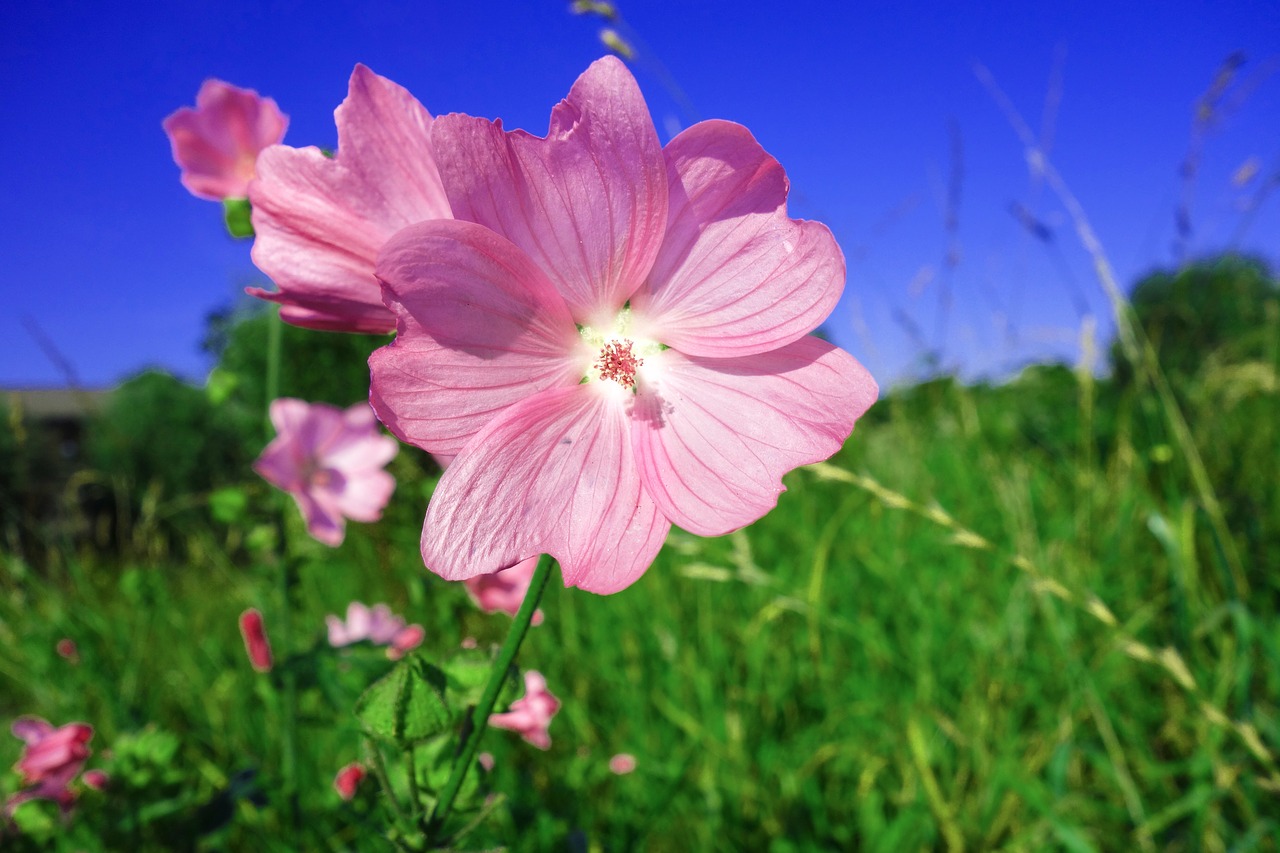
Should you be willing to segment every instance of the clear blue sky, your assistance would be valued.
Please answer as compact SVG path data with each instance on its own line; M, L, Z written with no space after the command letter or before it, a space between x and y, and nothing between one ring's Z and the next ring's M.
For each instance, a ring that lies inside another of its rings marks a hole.
M1126 286L1146 270L1174 262L1174 211L1185 190L1178 171L1190 145L1194 105L1228 54L1242 50L1247 60L1204 144L1201 166L1191 194L1192 255L1234 246L1280 261L1280 187L1244 228L1239 206L1280 169L1280 16L1273 1L1247 3L990 3L980 10L918 3L621 2L623 16L642 40L637 74L663 137L694 118L721 117L746 124L791 175L793 215L823 220L834 229L850 263L846 295L827 328L887 385L919 372L923 346L941 347L944 363L971 374L1001 373L1032 358L1074 357L1082 311L1097 316L1101 336L1110 336L1107 304L1056 200L1031 180L1017 138L970 66L981 60L1038 132L1044 126L1046 95L1056 92L1050 156L1080 198ZM110 385L151 364L199 381L210 366L197 349L206 315L261 281L243 243L222 234L219 208L182 190L159 122L175 108L192 103L202 80L213 75L274 97L291 119L287 143L334 145L333 115L356 61L402 83L436 115L459 110L544 133L550 108L601 49L598 19L571 16L560 0L338 4L313 2L71 4L6 3L0 14L0 110L5 127L0 218L0 387L62 385L65 378L27 329L33 323L57 346L86 386ZM1049 247L1030 236L1009 211L1021 204L1054 232ZM954 231L945 224L954 161L963 164ZM1261 174L1241 190L1232 174L1254 156ZM665 75L685 91L687 108L670 95ZM944 323L938 310L948 292L953 306Z

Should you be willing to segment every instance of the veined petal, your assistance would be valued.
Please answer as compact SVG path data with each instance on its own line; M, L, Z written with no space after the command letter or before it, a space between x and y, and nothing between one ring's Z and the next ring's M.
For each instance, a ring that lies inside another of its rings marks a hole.
M736 359L711 359L682 356L674 350L665 351L658 377L641 385L633 418L634 453L646 490L670 522L699 535L720 535L753 522L772 509L784 488L780 478L792 468L827 458L841 447L858 419L874 401L879 390L868 372L849 354L818 338L806 337L775 351Z
M431 116L405 89L358 64L350 79L348 96L335 112L339 143L337 154L331 159L314 147L298 149L278 145L264 150L257 160L257 178L249 188L256 236L252 259L279 287L276 293L250 287L250 294L282 304L281 316L290 323L311 328L359 332L389 332L395 320L382 303L373 267L379 249L397 230L412 223L451 216L430 140Z
M432 134L440 158L441 174L455 216L490 227L523 249L543 270L560 291L577 321L591 325L613 317L644 279L657 252L666 222L667 179L657 134L637 84L623 63L612 56L594 62L573 86L567 98L553 109L547 136L541 139L523 131L504 132L501 123L455 114L438 118Z
M598 382L543 391L509 408L474 437L441 478L426 515L421 543L425 565L446 579L459 580L508 568L537 554L549 553L560 562L566 584L601 593L617 592L634 582L654 560L670 526L642 489L631 450L626 404Z
M383 423L400 438L436 454L456 455L467 441L500 411L544 388L573 384L581 380L582 342L565 303L538 267L520 249L496 233L467 221L437 220L405 228L390 241L380 255L377 268L387 300L397 319L397 339L371 356L371 402Z
M845 281L844 257L829 230L820 223L789 219L785 208L789 184L782 168L741 125L719 120L700 122L677 136L663 149L668 169L670 209L662 248L644 286L633 296L632 307L655 325L662 342L686 354L711 357L737 357L770 351L807 335L826 318L837 302Z

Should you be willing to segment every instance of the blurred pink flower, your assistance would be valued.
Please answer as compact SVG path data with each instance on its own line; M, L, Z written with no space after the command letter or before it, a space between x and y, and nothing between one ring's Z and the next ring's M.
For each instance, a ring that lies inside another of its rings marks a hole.
M344 539L346 518L369 523L378 519L395 486L394 476L382 469L398 452L396 440L381 434L374 412L363 402L344 410L323 403L311 404L297 399L283 398L272 401L269 414L278 434L254 463L254 470L272 484L291 494L301 511L311 536L324 544L337 547Z
M85 785L94 790L104 790L109 783L109 778L108 774L101 770L93 769L84 772L81 778Z
M73 664L78 664L80 660L77 647L74 641L69 638L63 638L57 641L55 648L56 652L59 656Z
M478 762L485 772L491 772L495 764L494 756L491 753L485 752L481 752L477 758Z
M525 693L523 697L513 702L508 712L490 715L488 722L490 726L515 732L532 745L544 750L550 748L551 742L548 732L549 724L559 709L561 702L546 689L546 682L542 675L535 671L525 671Z
M197 96L195 108L183 107L166 118L163 125L171 144L173 157L182 170L181 182L193 195L210 200L247 197L259 152L283 139L289 121L272 99L259 96L255 91L242 89L216 79L204 81Z
M479 575L465 580L467 592L474 602L487 613L501 611L516 616L527 592L539 559L535 557L524 561L508 569L492 574ZM544 616L542 610L538 608L532 617L531 624L536 626L542 623Z
M631 585L651 564L673 523L699 535L720 535L752 523L776 505L785 472L835 454L878 393L875 381L851 355L810 334L829 315L843 289L846 268L839 247L825 225L788 218L786 173L743 126L705 120L679 134L663 150L635 81L621 61L608 56L592 64L552 113L547 137L504 131L500 123L454 114L435 119L431 137L454 218L409 225L390 239L378 256L376 272L397 319L397 338L372 356L371 402L392 433L435 454L456 457L441 479L426 513L421 543L425 565L448 580L495 572L545 552L559 560L566 585L609 594Z
M4 810L9 814L21 803L33 799L46 799L57 802L64 811L74 802L75 794L67 787L81 770L91 751L87 745L93 734L93 727L83 723L70 723L56 728L46 721L35 717L19 717L11 726L12 735L24 741L26 745L15 768L22 775L22 784L30 787L10 797Z
M345 621L332 613L326 616L329 644L336 648L367 640L376 645L388 645L387 654L394 661L422 643L424 631L420 625L407 625L403 618L393 613L386 604L376 604L371 608L358 601L349 603Z
M636 767L636 760L634 756L626 753L621 753L611 757L608 764L610 771L618 775L625 775L634 771Z
M275 147L264 152L258 163L258 177L250 189L255 242L251 253L255 263L278 286L276 293L249 287L248 294L282 304L281 318L294 325L317 329L356 332L391 332L396 319L383 304L373 269L377 253L388 238L405 225L452 215L440 181L431 140L432 116L405 89L358 64L351 75L348 96L335 112L339 148L331 158L316 148Z
M336 775L333 782L333 786L341 798L346 801L353 800L360 782L366 777L366 771L360 763L354 762L343 767Z
M273 657L271 647L264 626L262 614L256 608L250 608L243 612L239 618L239 626L247 655L254 669L261 673L269 672L273 665Z

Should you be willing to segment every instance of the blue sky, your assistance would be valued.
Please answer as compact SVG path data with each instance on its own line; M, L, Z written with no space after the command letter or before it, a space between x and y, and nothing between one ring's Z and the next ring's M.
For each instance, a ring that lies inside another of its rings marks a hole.
M1240 209L1280 169L1280 17L1271 3L988 3L982 8L902 2L840 4L623 2L620 10L640 41L635 69L663 137L700 117L743 122L785 167L792 181L792 214L830 224L849 259L846 295L827 328L887 385L920 374L926 349L969 375L1002 374L1034 358L1076 358L1084 317L1093 316L1104 341L1111 335L1107 303L1056 199L1031 177L1015 133L971 68L983 62L1036 131L1050 127L1050 157L1082 202L1125 286L1148 270L1176 262L1174 210L1187 197L1193 229L1183 249L1192 256L1237 247L1280 262L1280 187L1248 219ZM47 337L86 386L106 386L155 364L199 382L211 367L197 349L206 315L237 300L244 286L265 282L249 260L249 245L224 236L218 207L184 192L159 123L212 75L272 96L291 119L286 143L334 145L333 113L356 61L403 84L434 113L469 112L543 134L549 110L601 48L598 19L572 16L560 0L340 4L265 1L256 3L6 4L0 15L0 110L7 131L0 173L7 195L1 211L0 387L62 385L65 377L30 330ZM1203 142L1199 171L1189 186L1178 171L1190 148L1194 105L1235 50L1246 58ZM1018 204L1051 231L1052 243L1040 242L1009 212ZM1261 169L1251 183L1237 188L1232 175L1253 157Z

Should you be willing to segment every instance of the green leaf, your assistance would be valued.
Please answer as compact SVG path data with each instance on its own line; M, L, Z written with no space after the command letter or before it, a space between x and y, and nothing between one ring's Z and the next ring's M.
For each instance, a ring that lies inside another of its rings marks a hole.
M215 519L221 522L230 524L235 522L243 517L248 504L248 499L243 489L236 487L228 487L211 492L208 499L210 509Z
M223 200L224 212L224 220L228 231L232 237L241 238L253 237L255 233L251 221L251 206L248 198L228 198Z
M402 661L389 673L369 687L357 702L356 713L369 736L403 745L412 744L448 730L454 723L454 714L445 696L447 680L443 671L414 656Z

